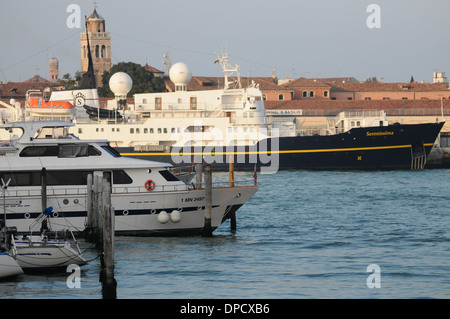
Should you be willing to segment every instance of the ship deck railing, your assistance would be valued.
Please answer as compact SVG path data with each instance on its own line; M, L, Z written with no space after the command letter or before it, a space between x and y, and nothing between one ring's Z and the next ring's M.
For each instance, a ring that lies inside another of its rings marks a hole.
M198 183L193 182L189 184L163 185L156 185L155 189L149 191L143 186L116 186L112 187L112 194L147 194L167 192L174 192L187 191L195 189L202 189L205 187L204 183ZM41 186L26 190L8 188L6 200L6 205L20 205L20 198L31 197L41 197ZM56 188L48 185L46 192L47 196L86 196L87 192L87 187L75 187L59 186ZM233 182L226 181L212 182L212 188L247 187L254 186L254 180L247 180L239 181L237 180ZM0 206L3 206L3 201L0 199ZM234 186L230 186L232 182Z

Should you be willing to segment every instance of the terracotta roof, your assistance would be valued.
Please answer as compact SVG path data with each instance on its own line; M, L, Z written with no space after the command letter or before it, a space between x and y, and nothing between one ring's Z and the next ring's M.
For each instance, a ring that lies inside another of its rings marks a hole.
M320 109L337 110L360 109L376 109L380 110L397 109L441 109L441 100L317 100L310 99L306 100L265 101L264 103L267 110L286 109ZM450 108L450 100L447 99L443 101L443 108Z
M33 76L33 77L29 79L24 81L24 82L29 83L27 82L43 83L51 83L46 79L45 79L38 75L37 75Z
M311 78L311 80L314 80L329 84L338 83L349 83L347 82L354 83L359 83L360 81L353 77L335 77L331 78Z
M435 91L449 91L448 86L450 85L447 83L438 83L434 84L428 83L416 83L418 82L410 83L369 83L363 82L361 83L333 83L331 90L334 92L383 92L408 91L421 92L428 91L426 92Z
M296 79L285 84L283 85L289 88L330 88L330 85L327 84L319 81L308 79L307 79L303 77Z
M47 87L57 85L56 83L52 83L47 81L48 82L9 82L0 86L0 98L12 98L25 97L27 91L31 89L39 89L41 90Z
M155 73L164 73L164 72L146 64L147 65L143 66L143 68L150 72Z
M89 20L91 19L95 19L104 20L103 17L101 17L97 12L95 8L93 12L87 19Z
M187 86L188 91L212 90L221 89L224 87L224 78L222 77L191 76L193 77ZM250 86L253 80L257 84L262 91L291 91L291 89L285 86L281 85L277 85L274 81L272 77L241 77L241 86L244 88ZM174 85L169 78L165 79L166 85L170 91L174 91ZM230 77L228 81L235 81L237 77Z

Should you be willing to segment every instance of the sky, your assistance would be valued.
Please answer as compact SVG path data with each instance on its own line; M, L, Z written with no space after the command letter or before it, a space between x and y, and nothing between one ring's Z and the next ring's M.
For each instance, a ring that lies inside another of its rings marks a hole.
M169 51L172 63L184 62L195 76L223 76L220 66L214 62L219 51L228 51L230 64L239 64L241 76L270 77L274 67L278 78L354 77L362 82L371 77L384 78L385 82L409 82L412 75L416 81L432 82L434 72L446 72L450 77L450 18L450 1L446 0L231 0L224 1L208 0L176 0L128 1L104 0L19 0L11 1L1 0L0 25L2 44L0 48L0 81L24 81L37 74L48 79L48 62L53 56L59 60L60 76L81 70L80 49L80 33L84 31L84 17L90 15L97 5L97 12L106 20L106 31L111 33L112 63L125 62L145 63L164 71L163 56ZM79 8L80 26L76 26L75 11L67 10L72 3Z

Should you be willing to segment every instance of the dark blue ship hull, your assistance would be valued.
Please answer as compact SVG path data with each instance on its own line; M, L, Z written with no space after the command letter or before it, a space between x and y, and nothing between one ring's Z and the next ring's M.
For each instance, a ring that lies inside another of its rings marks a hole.
M424 168L429 153L444 124L444 123L415 124L406 125L400 124L379 127L355 128L345 133L323 136L302 136L273 138L261 141L256 145L249 147L238 147L230 148L210 147L206 149L190 148L174 148L167 152L147 152L135 151L130 147L116 148L122 155L162 162L168 162L176 166L185 166L197 162L210 163L214 170L228 170L232 156L235 170L253 170L255 166L267 172L288 169L331 170L377 170L400 169L413 169Z

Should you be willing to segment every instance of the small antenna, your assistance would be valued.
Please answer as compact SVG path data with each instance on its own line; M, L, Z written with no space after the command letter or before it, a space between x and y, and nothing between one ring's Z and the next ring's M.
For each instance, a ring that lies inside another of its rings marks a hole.
M162 63L164 66L164 76L168 77L169 76L169 72L172 65L170 52L168 50L163 56L164 59Z

